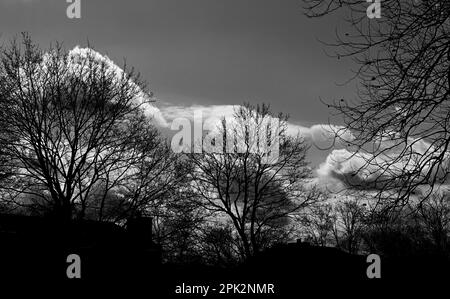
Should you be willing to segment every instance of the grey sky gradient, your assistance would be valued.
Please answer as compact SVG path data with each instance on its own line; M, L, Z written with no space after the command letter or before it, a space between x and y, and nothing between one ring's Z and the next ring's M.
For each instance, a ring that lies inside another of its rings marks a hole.
M304 125L328 122L329 111L319 100L354 96L354 85L339 87L335 83L344 81L351 76L350 63L326 57L323 46L317 39L332 39L338 19L308 20L302 13L300 0L112 0L82 0L82 18L78 20L66 18L67 2L62 0L0 0L0 31L2 45L21 31L28 31L43 48L54 40L63 41L67 49L77 45L86 45L88 40L100 53L105 53L119 64L125 57L129 65L135 66L161 101L158 105L170 104L181 105L239 104L245 101L270 103L275 111L282 111L291 115L291 121Z

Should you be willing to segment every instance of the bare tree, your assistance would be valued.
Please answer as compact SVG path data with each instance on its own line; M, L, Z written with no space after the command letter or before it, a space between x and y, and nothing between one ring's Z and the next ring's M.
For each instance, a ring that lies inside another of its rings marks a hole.
M150 95L136 73L124 66L122 71L111 65L107 60L98 58L96 52L88 49L75 53L65 51L59 44L44 52L35 45L28 36L24 34L22 43L15 42L1 51L0 82L0 142L3 154L7 159L6 167L12 170L7 183L2 184L2 200L11 205L28 206L30 202L49 207L54 215L62 221L67 221L76 215L82 219L88 210L96 209L99 220L104 219L105 199L111 199L112 193L127 186L135 193L139 190L147 191L151 181L163 171L171 160L161 145L162 140L151 126L144 110L150 99ZM131 179L142 179L145 183L138 181L129 186ZM127 201L128 205L136 205Z
M243 257L241 245L239 236L235 232L234 226L229 223L223 224L211 223L203 228L199 245L198 250L201 255L206 261L206 263L221 266L229 266L236 265L236 263L241 262Z
M303 0L307 15L311 17L321 17L334 12L343 12L347 19L347 25L344 32L337 32L336 41L329 44L337 59L352 58L357 66L354 78L361 84L356 99L337 99L330 105L346 123L346 129L354 134L353 140L347 141L354 146L360 158L365 160L364 164L356 173L364 172L366 176L372 178L369 185L380 190L379 197L385 200L391 199L392 205L405 204L413 193L423 193L425 201L438 184L445 182L448 176L450 133L448 124L450 119L449 99L450 91L450 2L446 0L427 0L419 1L385 0L381 2L381 18L373 19L368 18L366 11L369 4L359 0Z
M282 115L274 116L266 105L255 107L248 104L236 109L233 119L223 120L212 140L216 151L208 151L201 154L191 154L187 156L193 167L191 178L197 203L224 223L230 222L240 242L241 257L245 259L257 253L273 242L277 242L284 236L291 217L316 199L302 186L310 173L305 158L307 147L301 138L290 137L286 135L286 118Z
M365 223L365 214L364 207L356 200L350 200L346 201L343 201L337 204L335 208L335 221L333 230L337 245L352 254L358 253L361 244Z
M333 238L333 226L336 220L332 205L325 203L319 203L308 208L306 212L300 217L300 221L301 226L300 230L305 240L317 246L327 246L331 245Z
M449 246L450 224L450 204L448 195L435 194L430 197L428 201L424 202L417 208L419 216L419 221L424 225L427 232L431 238L438 254L448 255Z
M178 263L186 263L204 260L205 256L202 254L201 245L208 214L203 208L195 203L192 199L193 194L189 187L189 181L188 177L184 171L180 173L185 180L178 181L172 190L166 193L162 200L152 201L152 205L146 209L146 213L152 217L153 221L153 233L154 241L158 243L163 249L163 257L166 261ZM178 169L183 168L178 165Z

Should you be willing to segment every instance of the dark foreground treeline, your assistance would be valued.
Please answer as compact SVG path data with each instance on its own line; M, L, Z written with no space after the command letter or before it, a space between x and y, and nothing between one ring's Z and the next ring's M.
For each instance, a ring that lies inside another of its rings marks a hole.
M155 296L182 296L176 294L177 286L207 285L216 289L215 294L211 292L208 296L220 295L221 284L273 284L276 292L264 296L295 296L312 289L323 294L335 294L343 291L342 286L351 287L354 293L359 288L371 291L394 287L399 288L405 283L420 282L420 289L449 279L449 260L437 255L381 256L381 278L368 279L366 272L370 263L366 262L366 256L346 253L336 248L315 246L301 242L275 245L242 263L227 267L202 263L198 261L179 263L163 262L161 248L151 240L151 222L145 218L130 219L123 228L113 224L90 221L79 221L56 227L54 222L48 219L37 217L0 215L0 241L2 245L0 249L0 277L3 283L13 282L24 285L30 282L42 283L42 292L54 290L55 286L75 290L94 289L108 291L146 292ZM81 278L68 278L66 271L72 263L66 260L70 254L76 254L80 257ZM231 288L228 295L242 296Z

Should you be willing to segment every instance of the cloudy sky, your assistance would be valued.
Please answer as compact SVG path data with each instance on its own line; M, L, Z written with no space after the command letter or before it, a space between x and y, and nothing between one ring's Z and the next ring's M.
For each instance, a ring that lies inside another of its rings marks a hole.
M342 20L337 16L325 19L312 20L305 17L299 0L104 0L81 0L82 19L70 19L66 17L67 2L62 0L0 0L0 40L3 45L23 31L31 33L33 39L45 49L53 41L62 41L67 49L88 44L120 65L125 58L128 65L135 66L141 73L158 100L156 105L167 119L188 113L195 107L203 108L213 114L224 112L230 107L247 101L255 104L263 102L271 104L273 111L289 113L291 124L301 126L306 134L320 135L320 124L334 123L339 125L339 120L329 119L330 111L320 100L330 101L336 98L354 98L355 84L339 85L351 76L352 63L328 57L320 40L332 41L336 27L342 26ZM312 150L309 157L315 167L326 161L329 151Z
M351 75L349 62L328 58L319 39L328 40L333 37L335 27L339 24L338 19L312 20L304 17L300 0L135 0L81 0L82 19L67 19L66 14L67 2L62 0L0 0L0 34L3 43L23 31L28 31L36 41L44 47L54 40L62 41L69 48L79 44L85 46L88 40L95 48L115 61L121 62L124 58L139 70L163 104L189 105L238 104L244 101L272 103L274 110L289 112L293 121L306 125L328 122L328 109L320 102L319 98L328 99L353 96L354 86L338 87L336 83L342 82Z

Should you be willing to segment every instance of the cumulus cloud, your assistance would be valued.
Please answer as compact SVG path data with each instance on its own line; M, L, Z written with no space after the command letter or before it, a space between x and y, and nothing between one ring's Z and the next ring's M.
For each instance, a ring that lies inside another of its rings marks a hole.
M332 150L324 162L320 164L316 171L317 176L316 181L320 184L342 188L350 186L363 186L369 189L381 187L382 183L398 176L405 170L415 170L423 157L427 157L437 153L432 145L422 138L407 138L406 145L398 132L387 132L381 136L374 138L373 146L374 152L364 152L351 150L351 144L357 139L351 131L342 126L330 124L317 124L310 126L303 126L288 121L287 134L293 136L299 135L318 149ZM201 116L204 127L210 130L219 124L222 118L231 119L239 105L208 105L174 106L166 105L159 108L149 102L150 97L142 91L135 101L142 106L146 114L153 119L158 126L169 129L171 121L178 118L193 120L194 115ZM110 70L120 77L124 71L106 56L87 48L75 47L69 54L74 60L87 58L89 54L100 62L105 63ZM432 165L423 164L421 169L424 175L430 172L441 176L447 171L441 167L434 169ZM444 166L450 164L448 154L444 160ZM409 152L404 152L407 147Z
M382 189L388 182L391 187L402 184L407 180L411 183L430 184L436 184L435 178L438 182L442 182L446 177L450 163L449 154L444 155L441 163L434 163L434 158L438 158L437 152L430 152L431 145L422 140L418 141L414 140L414 144L405 143L410 147L409 151L400 150L400 145L395 145L391 148L391 140L386 140L389 145L389 150L384 152L380 151L372 153L360 151L351 151L347 149L335 149L327 156L326 161L321 164L316 171L319 181L326 182L332 182L349 187L359 187L363 189ZM408 173L412 173L411 178L404 175Z
M293 136L296 132L304 137L312 143L316 147L319 149L329 149L333 147L340 146L345 146L349 143L353 141L355 138L351 132L344 127L330 124L316 124L309 127L294 125L290 124L291 128L292 129L288 129Z
M341 126L321 124L317 124L309 127L295 124L291 122L288 122L287 127L287 135L294 136L300 135L319 148L329 148L338 145L343 145L347 142L353 141L354 137L350 131ZM206 125L214 125L214 122L223 118L231 119L239 105L211 105L207 106L197 105L191 106L169 106L161 109L162 114L166 119L168 121L172 121L177 118L186 118L192 120L195 113L201 112Z
M169 122L170 122L177 118L185 118L193 121L194 113L201 114L203 119L209 124L214 120L219 120L224 117L228 119L233 117L236 108L240 107L236 105L211 105L207 106L201 105L194 105L190 106L167 106L162 108L161 111L164 118Z
M119 79L123 76L124 72L121 68L112 61L108 56L100 54L100 53L90 48L83 48L76 45L68 54L68 65L72 68L72 72L82 71L83 66L86 67L82 62L92 59L100 64L101 63L106 65L106 71L110 74L112 74ZM156 102L156 99L152 97L141 89L135 84L134 86L137 90L137 95L134 100L135 104L140 106L143 110L147 117L151 118L155 124L161 127L168 127L168 124L166 120L159 109L150 102ZM46 53L43 58L43 66L48 65L49 62L47 61L51 59L51 53Z
M384 176L382 164L384 163L375 157L368 154L353 152L351 152L346 149L338 149L332 151L327 157L325 162L321 164L317 170L318 177L325 180L330 179L337 180L343 184L355 186L363 185L367 186L380 180Z
M193 120L194 113L201 113L205 127L212 128L224 117L227 119L232 119L235 112L239 105L212 105L172 106L168 105L158 108L152 103L157 102L156 98L152 97L141 90L135 100L137 104L141 105L146 115L152 119L156 125L165 128L169 128L172 121L177 118L184 118ZM338 126L320 124L309 127L299 125L289 122L287 128L287 133L292 136L301 135L308 141L320 148L328 148L332 146L337 142L342 144L342 140L352 140L353 136L349 132ZM89 48L84 48L77 46L69 52L68 59L72 62L72 66L75 72L83 61L90 57L99 62L107 64L107 69L120 79L124 71L107 56ZM51 54L47 53L43 59L51 59Z

